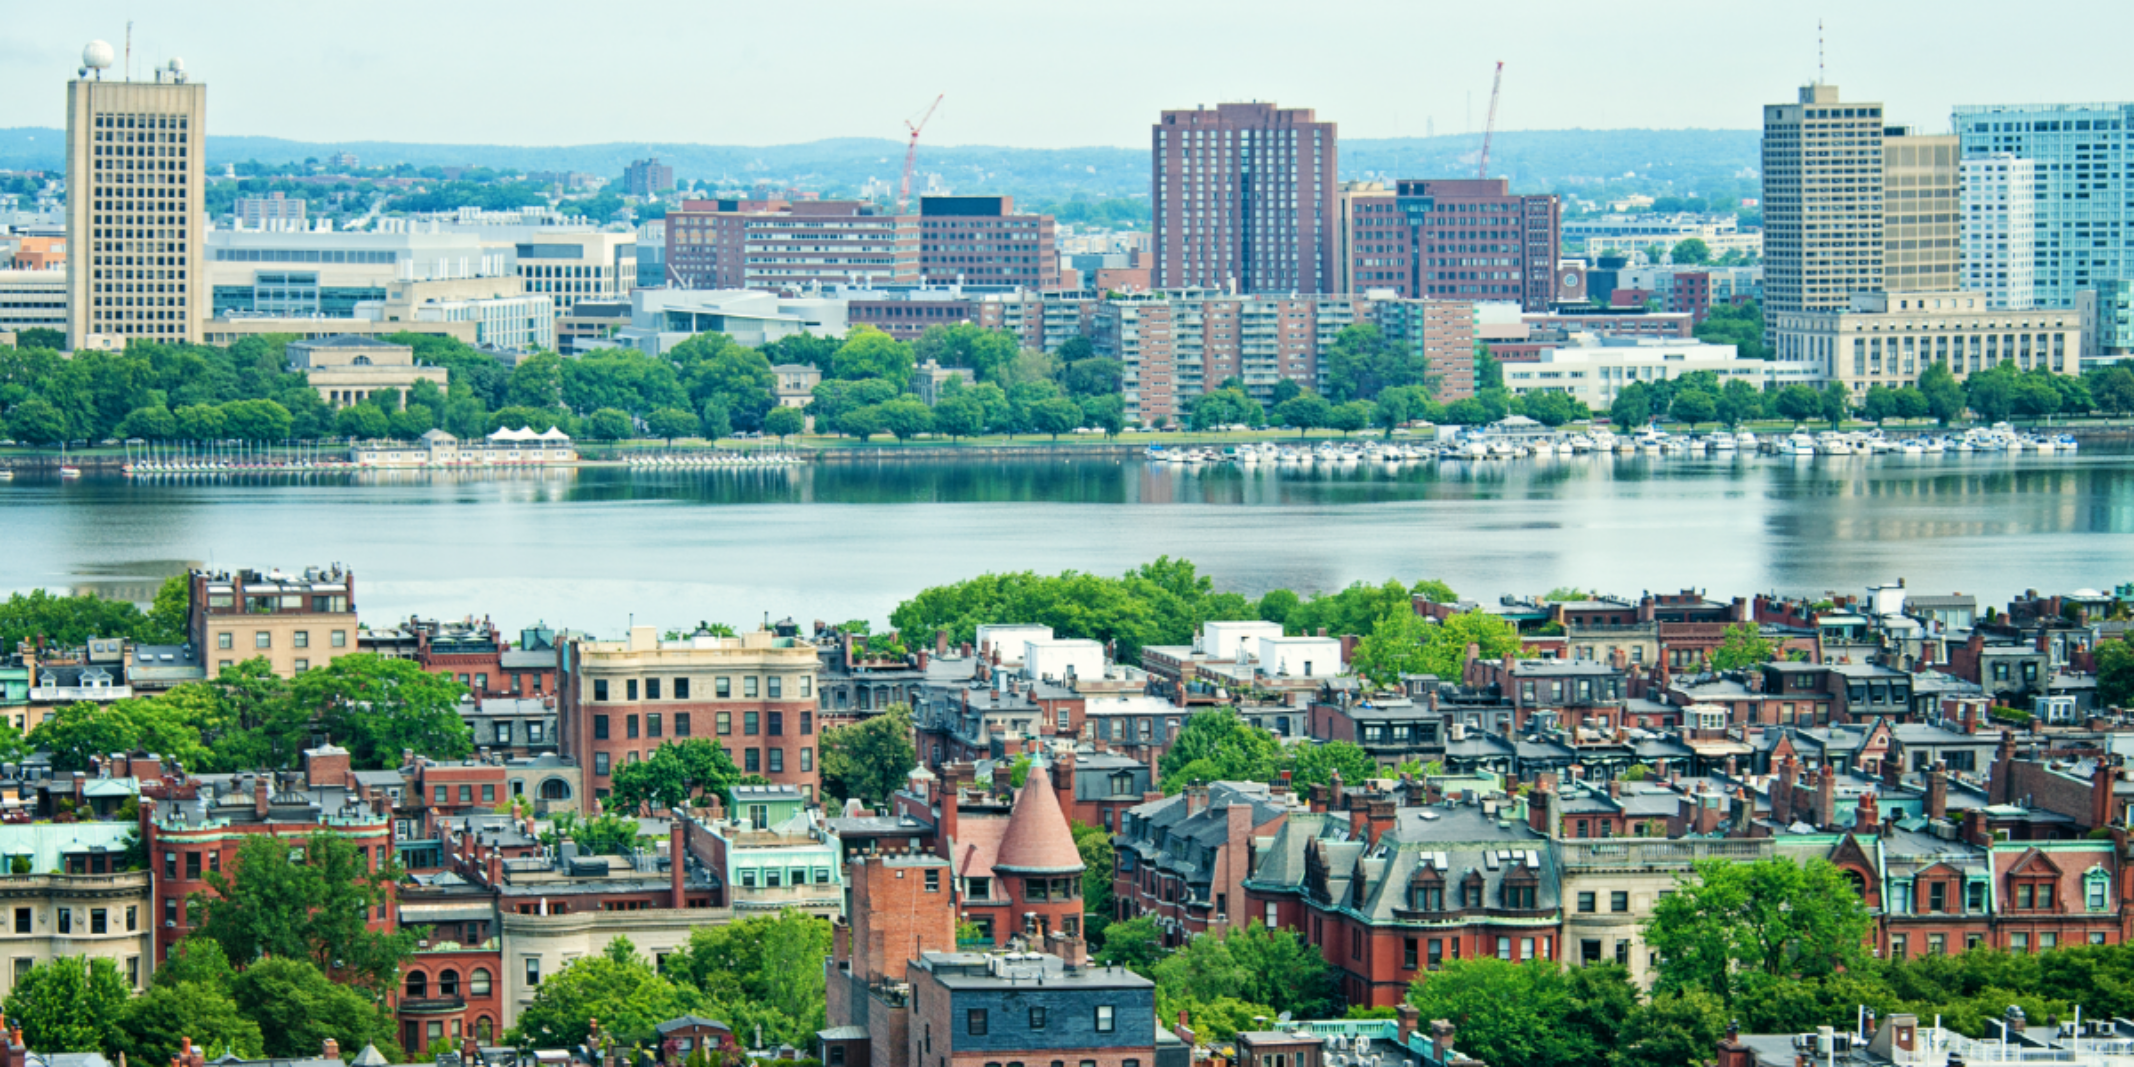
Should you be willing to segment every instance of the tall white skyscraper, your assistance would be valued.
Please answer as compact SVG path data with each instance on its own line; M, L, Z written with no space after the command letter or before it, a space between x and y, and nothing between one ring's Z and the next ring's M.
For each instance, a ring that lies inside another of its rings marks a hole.
M2078 292L2134 276L2134 200L2134 178L2125 170L2134 157L2128 139L2134 103L2045 105L1976 105L1955 107L1953 119L1965 160L2006 154L2035 163L2034 280L2036 307L2071 308Z
M82 75L67 84L67 140L69 341L71 346L122 345L130 338L198 342L207 309L208 280L201 257L204 223L205 85L191 83L179 59L155 68L151 81L105 79L113 55L109 44L94 42L85 51Z
M1964 290L1985 294L1991 309L2029 310L2035 303L2036 209L2036 164L2030 160L2004 153L1965 159L1962 164L1962 250Z

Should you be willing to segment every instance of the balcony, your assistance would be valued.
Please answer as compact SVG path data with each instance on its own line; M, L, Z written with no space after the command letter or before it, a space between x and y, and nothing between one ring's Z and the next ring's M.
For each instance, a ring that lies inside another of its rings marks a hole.
M1559 855L1564 868L1631 868L1684 866L1709 859L1720 858L1743 862L1752 862L1771 857L1774 844L1771 839L1646 840L1611 838L1562 842Z
M401 1014L411 1014L415 1015L452 1013L465 1010L466 1004L465 997L458 995L444 996L404 997L398 1002L397 1011Z
M132 687L124 685L103 686L36 686L29 689L29 701L34 704L91 701L111 701L130 698L133 694Z

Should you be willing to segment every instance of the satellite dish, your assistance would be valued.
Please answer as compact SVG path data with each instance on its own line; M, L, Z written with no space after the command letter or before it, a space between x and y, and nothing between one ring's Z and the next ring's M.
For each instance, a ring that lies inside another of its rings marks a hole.
M168 69L174 73L179 73L184 71L184 64L182 58L174 57L168 61Z
M92 40L83 50L83 67L100 71L110 68L116 59L113 47L107 42L100 40Z

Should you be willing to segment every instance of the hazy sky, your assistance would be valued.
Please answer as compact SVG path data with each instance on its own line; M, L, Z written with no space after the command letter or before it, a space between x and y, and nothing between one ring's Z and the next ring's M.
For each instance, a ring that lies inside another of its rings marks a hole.
M561 3L347 2L0 0L0 126L62 126L63 88L88 40L101 37L123 51L127 18L134 19L134 71L176 54L209 89L211 131L319 141L358 140L536 145L631 141L773 144L842 136L892 137L939 92L948 95L924 138L930 143L1029 146L1140 145L1160 109L1251 98L1314 108L1354 138L1455 133L1481 126L1494 60L1507 63L1499 129L1758 126L1760 104L1787 99L1816 73L1818 14L1826 18L1828 76L1849 98L1885 101L1891 120L1944 130L1954 103L2121 100L2134 96L2122 53L2134 30L2134 4L2116 0L2024 4L2003 0L1851 0L1822 13L1807 5L1684 0L1642 3L1248 0L1027 2L972 0Z

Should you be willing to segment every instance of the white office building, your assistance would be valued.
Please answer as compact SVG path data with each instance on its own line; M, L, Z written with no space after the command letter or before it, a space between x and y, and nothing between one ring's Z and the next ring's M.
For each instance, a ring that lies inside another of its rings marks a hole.
M1608 408L1627 385L1677 379L1700 370L1714 373L1722 386L1729 380L1744 380L1759 390L1793 383L1816 384L1821 368L1741 357L1733 345L1715 345L1693 340L1611 336L1582 333L1573 335L1573 344L1541 351L1536 361L1507 361L1503 365L1506 388L1514 394L1564 392L1597 410Z
M0 269L0 332L18 332L25 329L44 328L66 331L68 320L67 273L63 270L34 270Z
M456 280L505 277L515 272L512 249L486 247L477 235L421 226L374 232L335 231L324 221L306 228L259 227L210 230L206 240L212 313L217 317L272 316L303 318L353 318L360 302L387 300L387 289L395 282Z
M2035 277L2037 189L2035 161L1999 152L1990 156L1966 158L1962 162L1962 270L1965 290L1985 294L1988 307L1999 310L2032 308L2036 299Z
M842 338L847 331L847 303L844 299L817 297L785 297L773 292L747 289L703 290L663 289L640 289L628 295L632 303L631 324L616 331L610 340L586 342L581 347L631 347L655 356L700 333L720 332L749 347L758 347L799 333Z

